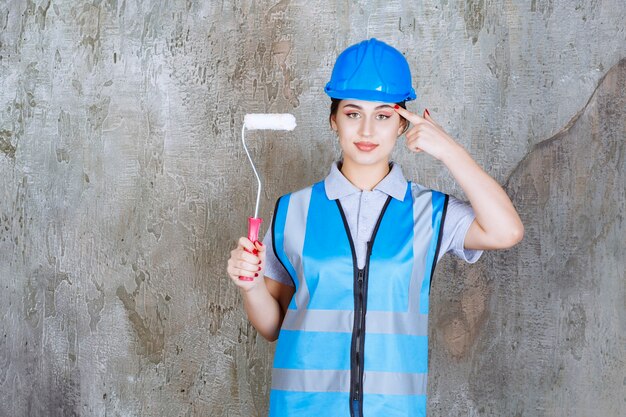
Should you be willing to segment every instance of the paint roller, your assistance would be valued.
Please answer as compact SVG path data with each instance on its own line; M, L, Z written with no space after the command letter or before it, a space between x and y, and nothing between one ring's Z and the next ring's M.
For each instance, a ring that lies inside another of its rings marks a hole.
M291 114L286 113L262 114L245 114L242 129L242 140L245 151L252 167L257 180L258 185L256 203L254 217L248 217L248 239L255 243L258 239L258 235L262 219L258 217L258 212L262 185L260 177L251 157L245 142L245 130L285 130L292 131L296 126L295 117ZM239 280L252 281L252 277L239 276Z

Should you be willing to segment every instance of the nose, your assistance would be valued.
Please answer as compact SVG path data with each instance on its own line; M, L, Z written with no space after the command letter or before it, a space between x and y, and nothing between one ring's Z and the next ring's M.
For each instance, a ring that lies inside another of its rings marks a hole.
M369 117L363 117L360 124L359 128L359 132L358 132L361 137L371 137L373 132L373 124L372 119L371 121Z

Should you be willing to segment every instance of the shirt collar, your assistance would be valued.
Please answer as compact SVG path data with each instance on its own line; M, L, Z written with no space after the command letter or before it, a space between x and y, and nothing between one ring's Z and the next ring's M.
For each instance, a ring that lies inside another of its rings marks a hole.
M338 199L351 194L361 192L359 188L354 185L343 175L338 166L341 162L336 161L332 163L330 171L324 181L327 197L332 200ZM391 170L376 186L373 190L378 190L402 202L406 194L407 181L399 164L391 162Z

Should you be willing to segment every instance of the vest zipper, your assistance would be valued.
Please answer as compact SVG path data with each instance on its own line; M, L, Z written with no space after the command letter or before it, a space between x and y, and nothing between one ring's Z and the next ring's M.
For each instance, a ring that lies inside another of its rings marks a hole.
M357 261L355 248L346 218L338 198L336 201L339 209L349 241L352 252L354 272L354 320L351 351L351 375L350 402L349 406L351 417L359 417L354 415L353 401L358 401L359 413L361 417L363 413L363 403L364 351L365 321L367 306L367 291L368 285L369 265L373 243L384 214L390 202L392 197L388 196L373 230L371 238L367 243L367 250L364 268L360 269L357 266Z
M364 269L358 269L357 280L355 287L356 299L355 307L354 346L355 356L354 361L355 367L351 379L354 385L353 390L354 391L353 398L354 401L358 401L361 399L362 373L362 349L361 342L363 339L364 311L363 306L363 297L364 293L363 289L364 273Z
M369 259L371 254L372 242L368 240L367 245L366 259L364 268L358 270L358 280L357 278L358 290L357 292L359 297L358 309L355 309L355 316L357 324L355 327L356 333L355 351L356 351L355 363L356 367L356 374L354 379L355 383L355 387L353 400L357 400L361 405L363 400L364 357L365 320L366 316L369 269Z

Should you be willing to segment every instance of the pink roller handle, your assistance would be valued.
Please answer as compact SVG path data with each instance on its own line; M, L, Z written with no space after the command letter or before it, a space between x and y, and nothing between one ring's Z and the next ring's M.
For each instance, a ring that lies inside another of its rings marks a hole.
M248 217L248 239L254 243L258 242L258 238L260 226L263 220L260 218ZM253 281L254 277L239 276L239 279L245 281ZM248 249L243 249L247 252L251 253Z

